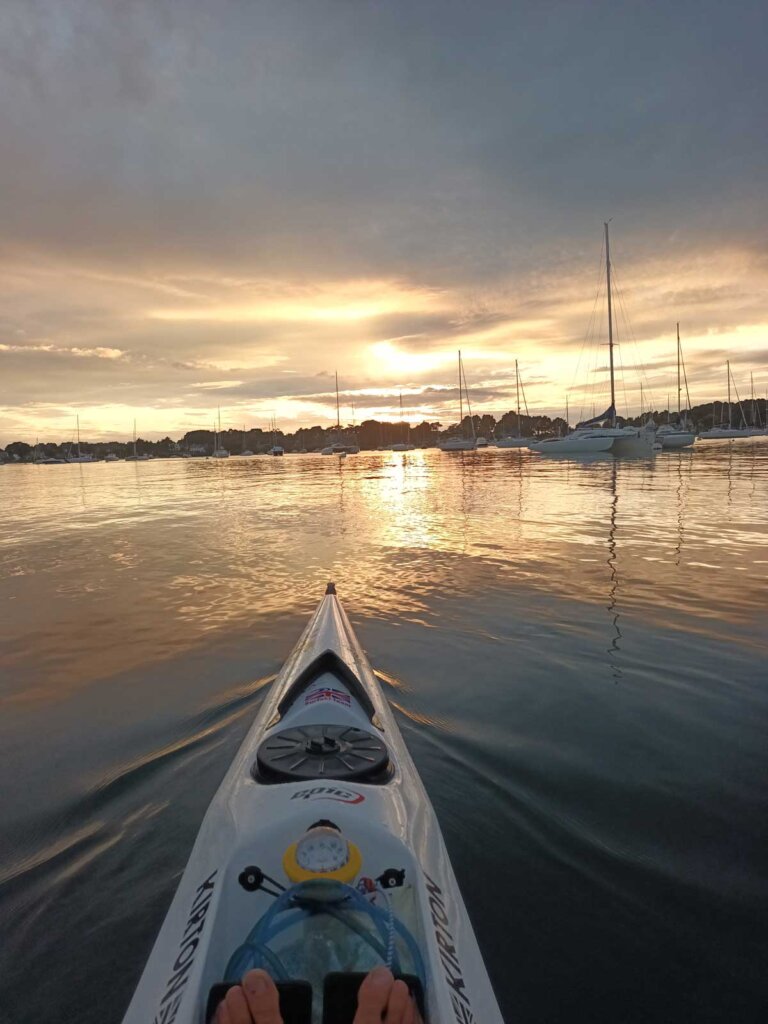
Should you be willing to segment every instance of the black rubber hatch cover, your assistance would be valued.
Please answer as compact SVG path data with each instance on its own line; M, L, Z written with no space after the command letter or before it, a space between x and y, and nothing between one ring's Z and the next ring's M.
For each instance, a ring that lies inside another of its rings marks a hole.
M378 774L388 768L389 756L385 743L375 734L350 726L334 724L324 725L314 724L291 728L272 734L261 743L256 757L259 771L286 779L305 780L323 779L352 780Z

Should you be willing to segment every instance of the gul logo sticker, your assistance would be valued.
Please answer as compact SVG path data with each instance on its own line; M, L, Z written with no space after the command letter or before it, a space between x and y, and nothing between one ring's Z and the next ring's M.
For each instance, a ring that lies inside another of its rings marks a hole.
M311 692L305 697L304 702L305 706L314 704L325 701L329 701L347 707L351 707L351 699L349 695L341 691L331 688L321 688Z
M453 937L449 927L450 923L444 894L437 884L424 872L431 916L444 974L445 981L450 991L450 997L456 1024L475 1024L475 1017L466 990L466 984Z
M171 969L171 975L167 982L165 991L154 1019L154 1024L171 1024L176 1018L185 993L185 989L205 924L214 890L217 871L214 871L197 889L181 939L176 957Z
M361 803L365 800L365 796L359 792L349 789L326 786L318 786L307 789L303 789L296 792L291 796L291 800L313 800L326 799L353 805Z

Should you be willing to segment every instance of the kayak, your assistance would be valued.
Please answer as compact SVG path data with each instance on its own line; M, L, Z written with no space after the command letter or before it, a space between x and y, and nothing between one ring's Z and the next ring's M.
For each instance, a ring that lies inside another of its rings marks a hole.
M360 982L367 972L383 963L407 983L426 1024L502 1024L501 1014L441 836L436 815L373 671L355 635L332 583L278 676L206 814L187 865L126 1014L123 1024L207 1024L227 989L252 968L265 968L277 983L284 1024L351 1024Z

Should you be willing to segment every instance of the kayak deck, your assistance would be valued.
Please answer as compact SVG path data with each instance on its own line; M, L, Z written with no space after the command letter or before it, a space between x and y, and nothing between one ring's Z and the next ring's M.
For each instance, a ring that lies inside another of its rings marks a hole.
M352 1024L356 987L366 972L383 962L407 981L427 1022L502 1022L445 849L433 810L374 675L331 586L276 681L207 812L177 892L125 1018L125 1024L154 1020L156 1024L201 1024L209 1019L222 993L252 967L266 968L279 985L285 1019L301 1024Z

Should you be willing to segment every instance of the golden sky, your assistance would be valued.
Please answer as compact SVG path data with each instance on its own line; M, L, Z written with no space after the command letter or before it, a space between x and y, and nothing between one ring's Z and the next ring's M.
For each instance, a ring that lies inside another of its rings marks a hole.
M84 438L128 437L136 417L143 437L174 436L211 423L219 406L225 425L266 427L274 414L281 429L335 421L334 370L339 371L343 420L398 416L401 392L407 419L452 422L457 417L456 350L462 349L474 411L500 414L514 407L514 361L519 359L529 410L561 415L568 395L572 422L607 395L602 224L610 216L616 284L620 413L637 413L642 381L648 407L675 405L675 322L680 321L692 403L725 397L725 360L729 357L741 398L768 387L768 291L764 108L766 70L759 44L760 6L745 4L727 12L714 2L692 23L689 11L616 7L598 16L591 4L555 3L549 13L509 4L441 5L438 33L435 4L355 4L355 19L341 2L244 4L195 1L159 12L156 4L10 0L0 23L0 148L0 441L68 438L79 413Z

